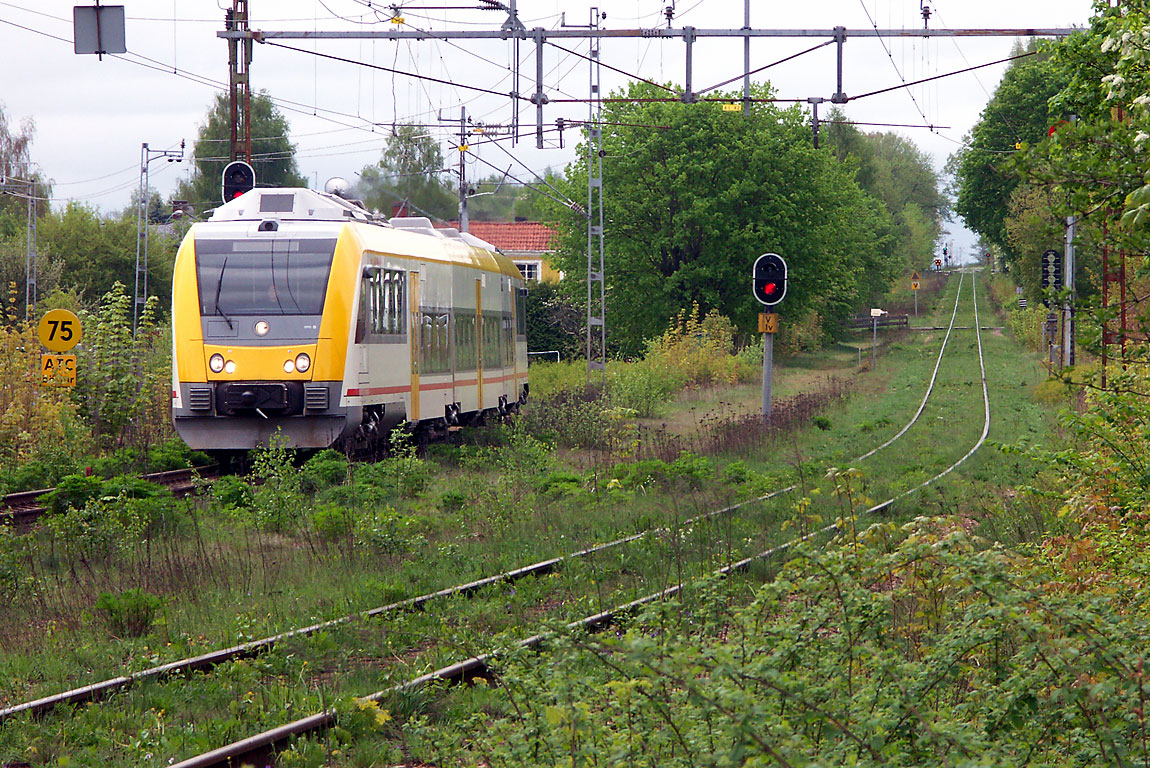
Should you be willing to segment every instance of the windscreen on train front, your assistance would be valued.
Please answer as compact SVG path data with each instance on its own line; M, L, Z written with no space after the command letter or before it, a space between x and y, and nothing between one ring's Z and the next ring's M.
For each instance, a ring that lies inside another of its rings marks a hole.
M196 263L201 314L207 316L291 315L321 315L337 239L197 239L195 243Z

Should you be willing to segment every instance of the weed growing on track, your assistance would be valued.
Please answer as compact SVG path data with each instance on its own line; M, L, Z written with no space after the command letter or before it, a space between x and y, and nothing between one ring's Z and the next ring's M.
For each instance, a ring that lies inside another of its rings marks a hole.
M436 716L424 715L404 725L405 737L417 759L438 764L521 766L595 763L691 766L758 764L803 765L1062 765L1131 764L1147 749L1143 701L1143 640L1150 628L1143 614L1125 614L1102 595L1084 598L1049 588L1046 572L969 535L962 519L920 519L904 526L877 524L828 548L803 547L773 582L753 587L737 581L711 581L678 600L653 606L614 634L562 633L550 646L546 664L531 654L511 651L499 671L497 690L455 691L456 708L466 711L446 728Z
M464 656L487 651L499 636L509 643L546 621L571 620L702 574L843 515L841 507L923 479L981 428L962 408L978 393L969 373L973 336L952 339L958 370L940 376L939 398L924 415L925 433L947 432L947 444L931 453L923 439L855 471L846 460L891 435L917 407L938 348L909 338L888 347L877 370L855 378L849 399L835 380L772 433L731 406L727 416L693 418L694 432L654 430L634 409L579 386L547 399L539 382L561 367L533 366L533 400L527 414L513 425L465 435L458 444L433 445L424 458L401 443L383 463L352 465L333 451L316 454L301 466L282 446L273 446L254 461L263 485L226 477L203 496L150 509L142 498L140 515L124 517L100 505L118 492L78 498L58 516L57 543L78 530L93 539L53 550L44 534L0 538L0 587L11 593L13 618L0 628L1 699L8 703L447 586L638 531L666 528L639 543L572 564L560 574L486 589L476 600L453 600L374 623L345 625L290 642L258 659L229 663L217 673L140 686L105 706L59 713L42 722L0 723L0 760L28 753L149 765L212 747L332 704L341 709L341 729L326 745L300 741L284 764L403 762L442 739L441 749L492 749L454 742L474 717L496 721L517 711L504 676L469 691L421 694L363 709L353 698ZM935 507L969 517L1003 519L1004 484L1031 470L1022 458L1003 464L980 455L942 490L923 494L899 514ZM1013 410L991 436L1005 441L1032 425L1039 437L1046 426L1018 381L1017 351L1003 338L989 369L994 407ZM144 636L109 641L93 607L99 596L134 589L162 597L167 608ZM692 627L708 615L707 633L730 638L758 582L773 575L766 565L710 602L692 597L673 610ZM680 528L685 519L793 482L800 483L800 495ZM850 492L836 496L827 466L840 466ZM679 630L668 618L651 633L655 640ZM865 521L860 521L858 558L866 556ZM135 746L116 753L110 732ZM586 703L588 716L616 714ZM692 344L681 331L671 344ZM721 399L701 384L697 394ZM8 561L17 575L5 582ZM657 379L660 370L635 373ZM568 681L572 695L584 683Z

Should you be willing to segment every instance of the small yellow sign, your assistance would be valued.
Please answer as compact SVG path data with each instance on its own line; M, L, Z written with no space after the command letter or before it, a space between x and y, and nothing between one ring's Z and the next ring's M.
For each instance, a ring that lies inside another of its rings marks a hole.
M63 309L54 309L46 313L40 321L38 327L38 336L42 345L49 350L55 352L66 352L78 344L82 336L82 327L79 319L73 312Z
M724 103L722 106L722 110L728 112L736 112L742 110L742 105L734 103Z
M51 387L75 387L76 383L77 359L75 355L55 354L42 354L42 363L41 368L42 376L41 385Z
M920 276L916 269L912 271L911 280L914 281L918 281L920 280Z
M759 313L759 332L771 334L777 333L778 329L778 313Z
M912 290L916 291L919 290L920 286L920 282L917 280L912 280L911 285Z

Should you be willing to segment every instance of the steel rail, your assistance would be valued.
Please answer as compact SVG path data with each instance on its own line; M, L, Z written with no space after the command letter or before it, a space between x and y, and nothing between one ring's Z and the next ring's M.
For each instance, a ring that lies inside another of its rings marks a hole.
M98 700L111 693L126 689L139 682L162 679L170 675L188 671L205 670L229 661L255 656L286 640L306 636L354 621L403 610L421 609L428 601L452 596L472 594L486 587L501 583L511 583L528 576L550 573L567 561L582 558L642 539L650 534L667 532L670 528L658 528L645 531L561 556L544 560L516 569L393 603L184 659L156 666L127 675L119 676L8 707L0 710L0 722L22 714L41 715L62 704L75 704ZM794 491L798 486L793 484L764 495L695 516L679 522L677 527L686 526L732 512L755 503L761 503ZM950 335L949 331L942 345L932 378L918 411L896 436L877 448L855 459L859 461L892 444L916 422L932 392L938 369ZM959 289L951 321L952 328L961 293L963 275L960 271Z
M972 272L972 291L974 307L976 335L981 378L984 410L984 424L980 437L974 446L959 460L937 475L915 487L907 490L893 498L869 508L866 513L873 513L889 507L899 500L925 488L949 474L971 457L985 442L989 432L991 417L988 390L978 314L976 284L976 277Z
M54 491L55 487L7 494L0 499L0 525L12 525L16 527L27 527L36 520L46 511L46 507L36 502L42 497ZM171 470L147 474L139 476L143 479L169 487L176 496L186 495L194 486L192 479L198 471L201 476L217 476L217 468L214 464L205 467Z
M327 728L335 723L337 712L333 707L323 711L265 731L180 762L171 764L171 768L211 768L215 766L231 766L254 755L262 755L278 744L292 737ZM358 698L369 701L378 702L392 695L417 690L430 683L472 678L487 671L489 662L499 656L497 651L471 657L446 666L399 684ZM694 582L676 584L659 591L567 624L566 630L580 629L594 631L612 625L618 617L629 614L639 607L675 596ZM802 542L819 535L820 531L811 533L713 571L711 575L726 576L744 570L754 563L784 552ZM536 649L556 634L552 632L542 632L520 640L515 644L517 648Z
M171 768L210 768L234 765L235 761L266 753L287 739L327 728L334 724L337 716L334 707L277 727L174 764ZM378 702L392 695L419 689L432 682L458 680L479 675L487 670L489 661L498 657L498 652L489 652L448 665L398 685L360 697L369 701ZM976 278L972 273L972 292L983 394L984 422L982 433L973 447L955 463L925 482L866 510L863 514L871 514L891 507L897 501L925 488L949 474L973 455L985 442L991 422L990 408L977 306ZM619 616L633 612L638 607L674 596L682 591L686 585L680 583L646 596L568 624L567 629L597 630L610 625ZM837 521L817 530L715 570L712 575L725 576L745 570L758 561L769 559L815 537L841 529L843 522ZM537 633L520 641L515 646L534 650L555 633Z
M669 527L648 530L561 556L551 558L512 570L389 604L188 658L171 662L8 707L0 710L0 722L22 714L41 715L62 704L74 704L98 700L110 693L128 688L136 683L165 677L182 672L208 669L228 661L255 656L286 640L303 637L354 621L406 610L420 610L430 601L455 596L473 594L486 587L502 583L511 583L530 576L546 575L556 570L567 561L584 558L656 534L669 532ZM676 527L687 526L729 513L748 505L763 502L792 491L795 485L768 494L704 513L679 522Z
M965 273L960 271L960 276L955 305L947 332L945 336L929 383L923 399L918 409L910 421L895 435L887 441L855 460L861 461L877 453L892 444L914 425L924 410L933 390L941 363L955 324L955 320L962 292L962 285Z

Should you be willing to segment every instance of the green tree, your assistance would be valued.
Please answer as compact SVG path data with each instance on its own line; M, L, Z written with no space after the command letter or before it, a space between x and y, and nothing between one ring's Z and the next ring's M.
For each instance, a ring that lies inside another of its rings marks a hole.
M906 268L921 268L929 266L934 254L934 245L941 234L943 220L950 216L950 203L942 191L939 176L928 157L910 140L892 133L865 133L849 123L841 112L834 110L825 129L826 144L840 161L857 164L856 180L864 190L882 202L892 218L893 231L892 248L900 255Z
M1048 102L1070 81L1066 68L1058 66L1046 55L1037 55L1012 62L966 141L966 146L953 155L948 164L956 180L956 212L962 216L967 226L1002 251L1009 263L1017 262L1021 255L1007 237L1006 219L1011 195L1019 183L1019 177L1010 162L1020 145L1037 143L1046 137L1051 124ZM1024 48L1015 46L1015 54L1036 50L1038 43L1032 39Z
M614 102L604 108L604 177L606 206L608 319L611 343L626 355L640 351L645 340L659 335L679 311L697 302L704 313L714 309L734 321L743 334L752 334L760 307L749 293L749 273L755 257L768 250L786 257L791 272L783 316L796 320L816 311L825 330L836 329L842 319L875 292L884 293L899 265L889 255L889 217L882 205L861 190L848 170L827 151L813 149L804 116L797 108L786 110L757 103L749 116L723 111L714 103L648 102ZM586 217L568 208L551 205L550 215L559 232L558 262L567 275L564 284L577 301L586 278ZM567 196L577 200L586 195L586 144L566 174ZM651 85L634 84L618 95L636 99L666 96ZM769 96L766 87L755 95Z
M190 182L181 182L172 198L189 201L197 213L219 206L221 202L221 174L230 160L230 110L228 96L218 93L200 128L194 147L194 168ZM295 145L290 142L290 127L287 119L276 107L265 90L251 97L252 166L255 172L256 184L261 187L307 187L307 180L300 175L295 158Z
M377 164L365 167L360 174L359 195L368 207L389 214L396 203L409 203L411 214L440 219L455 219L458 209L457 194L443 177L446 166L440 145L423 127L409 124L399 124L389 137L381 159Z
M138 228L135 207L130 207L116 217L104 217L95 209L82 203L70 202L61 210L53 211L40 222L38 245L41 259L49 264L57 261L60 265L59 285L81 290L91 301L109 291L117 281L129 287L134 286ZM174 261L181 234L177 226L153 226L149 233L148 254L148 294L158 297L163 308L169 305Z

